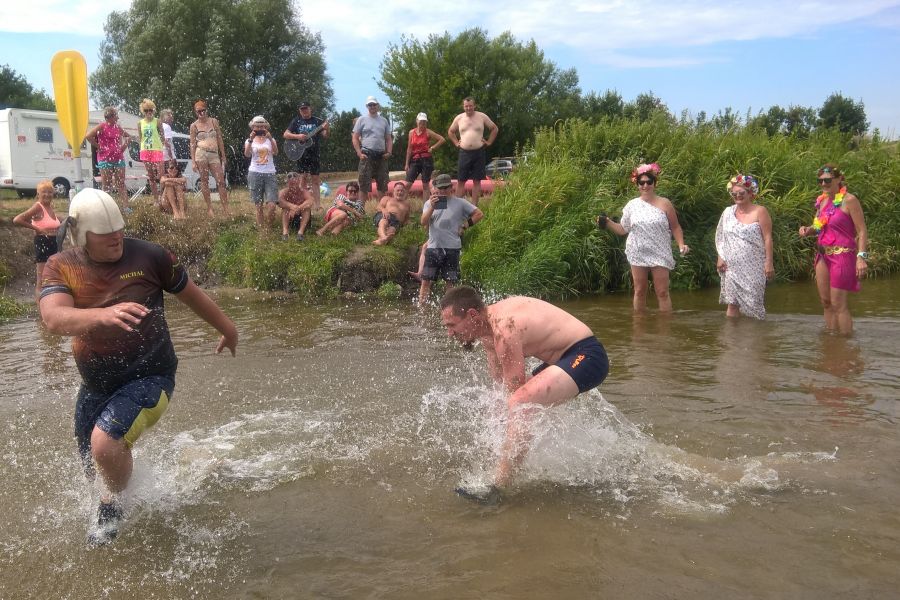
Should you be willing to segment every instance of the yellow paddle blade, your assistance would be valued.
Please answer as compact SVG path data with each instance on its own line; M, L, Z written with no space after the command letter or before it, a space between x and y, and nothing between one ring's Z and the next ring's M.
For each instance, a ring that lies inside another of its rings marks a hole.
M79 52L72 50L64 50L56 53L51 60L51 69L58 120L65 136L73 151L73 157L80 157L81 146L87 131L89 118L87 84L87 69L85 59Z

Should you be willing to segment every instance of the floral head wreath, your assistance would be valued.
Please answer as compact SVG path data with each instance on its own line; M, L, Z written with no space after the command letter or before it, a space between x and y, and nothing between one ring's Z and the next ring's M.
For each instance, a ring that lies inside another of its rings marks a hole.
M726 187L729 192L736 186L744 187L754 195L758 195L759 188L757 179L750 175L738 174L729 181Z
M657 180L661 170L657 163L652 163L650 164L640 164L632 171L631 178L632 183L636 183L639 176L645 174L649 173Z

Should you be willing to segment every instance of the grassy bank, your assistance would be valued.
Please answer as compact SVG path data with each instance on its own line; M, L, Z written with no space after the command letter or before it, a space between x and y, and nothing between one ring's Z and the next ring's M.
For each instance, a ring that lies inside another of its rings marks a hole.
M672 274L672 287L684 289L718 285L715 263L714 230L723 209L732 203L724 185L738 171L759 176L761 189L760 202L768 208L773 219L776 273L779 280L801 280L811 276L814 246L812 239L800 240L795 232L801 224L809 224L813 216L812 203L818 193L815 170L827 161L839 164L848 176L849 190L861 199L868 223L871 255L870 272L874 275L900 270L900 209L895 198L900 185L900 164L895 145L866 139L849 150L849 138L829 131L807 139L773 136L747 128L724 132L660 119L641 123L621 119L594 124L573 120L538 133L528 165L513 173L509 185L497 192L486 212L486 219L469 234L462 272L482 286L500 293L519 293L555 298L600 291L620 290L631 286L628 266L624 256L624 239L596 229L592 219L601 211L620 216L624 203L638 195L629 177L632 167L642 162L657 162L663 167L657 193L672 199L692 252L679 262Z

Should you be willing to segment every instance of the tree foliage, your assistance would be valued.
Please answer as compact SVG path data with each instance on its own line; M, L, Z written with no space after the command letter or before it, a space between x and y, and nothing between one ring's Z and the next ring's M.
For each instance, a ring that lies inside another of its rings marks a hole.
M42 90L37 90L22 76L7 65L3 65L0 69L0 108L20 108L55 111L55 102Z
M355 171L358 166L358 158L352 145L351 140L352 127L355 119L362 114L355 108L348 111L343 111L331 119L329 123L329 138L322 146L320 152L320 159L322 171Z
M159 108L170 107L174 110L177 128L185 129L193 119L192 106L197 98L208 100L211 115L219 118L229 144L239 144L247 130L247 124L254 115L263 114L276 132L283 130L294 116L299 100L308 100L320 111L332 107L333 93L324 60L324 47L319 35L311 33L300 21L299 14L290 0L134 0L129 11L111 12L105 26L106 38L101 46L99 67L90 79L92 97L99 105L114 105L137 114L142 97L152 98Z
M869 124L866 119L863 101L857 102L838 93L835 93L828 97L818 112L820 125L827 128L836 128L845 133L860 135L868 130Z
M400 43L390 45L380 68L382 81L378 85L389 98L395 126L402 131L413 128L416 114L422 110L428 114L430 128L444 135L456 115L460 113L463 98L469 96L476 98L478 108L500 126L500 134L491 150L491 154L508 155L532 139L536 128L578 114L580 109L580 92L575 69L562 70L548 60L534 42L520 43L508 32L491 39L483 29L473 28L452 37L449 33L429 36L425 41L404 37ZM436 156L439 169L455 162L455 150L447 144Z

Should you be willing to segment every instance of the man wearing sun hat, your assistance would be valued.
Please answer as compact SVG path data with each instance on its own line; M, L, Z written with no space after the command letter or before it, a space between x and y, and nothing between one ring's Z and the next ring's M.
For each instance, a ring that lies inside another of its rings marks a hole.
M39 311L49 332L73 337L73 355L82 379L75 406L75 433L86 474L93 480L95 464L104 484L97 516L97 528L89 536L89 542L100 545L115 538L122 515L121 495L128 486L133 466L131 448L141 434L157 422L166 409L174 391L177 360L164 313L163 292L169 292L222 334L215 352L228 348L234 354L239 336L234 324L192 280L174 255L158 244L124 237L124 221L114 200L104 191L88 188L74 196L58 237L61 243L68 230L75 247L51 256L43 272Z
M379 114L379 103L373 95L366 98L367 113L357 118L352 131L352 142L359 160L358 175L360 187L360 201L365 202L370 191L372 178L375 178L380 198L388 193L388 165L392 152L393 141L389 123L384 117Z

